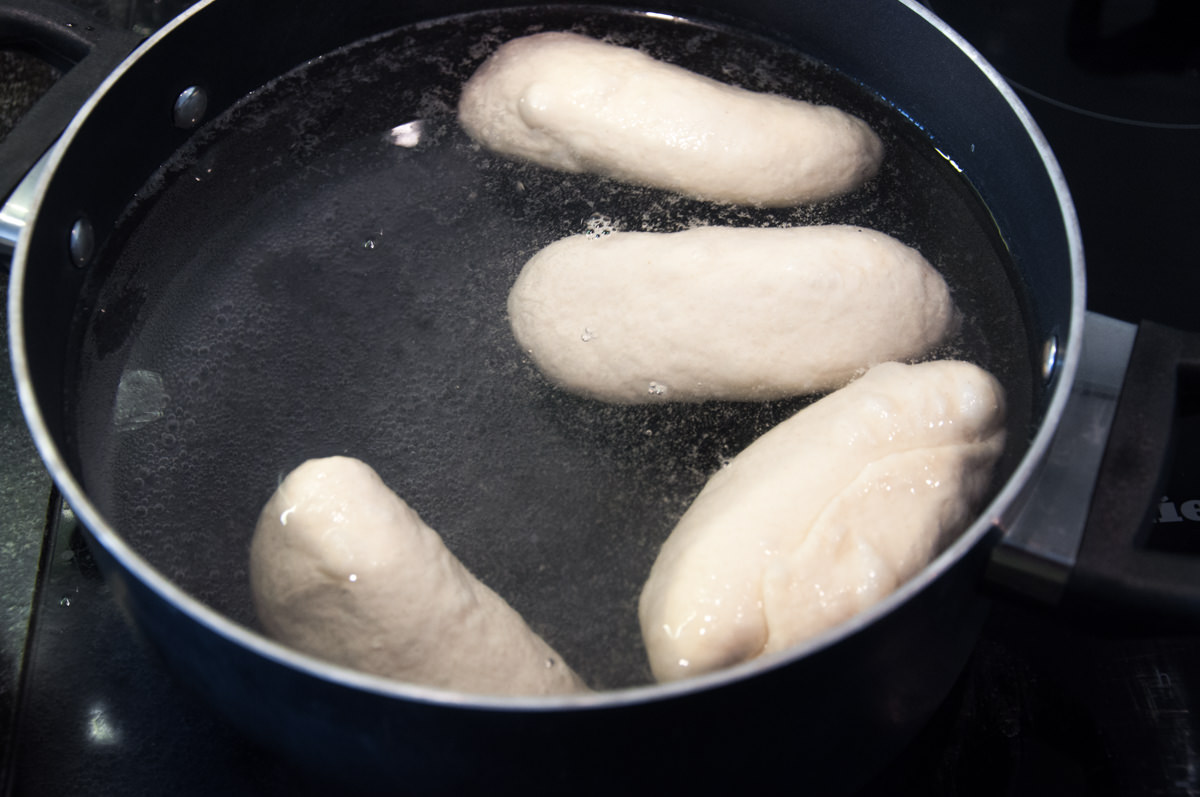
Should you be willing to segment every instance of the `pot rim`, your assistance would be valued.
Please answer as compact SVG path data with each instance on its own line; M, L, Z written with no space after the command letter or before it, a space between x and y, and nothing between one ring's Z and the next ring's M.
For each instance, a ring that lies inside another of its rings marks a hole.
M543 712L611 708L670 699L752 678L813 654L867 628L923 590L980 543L1011 524L1041 466L1059 423L1078 369L1086 304L1085 276L1081 231L1065 177L1044 135L1012 88L973 46L928 9L913 0L896 0L937 30L969 58L1007 102L1035 146L1058 200L1068 244L1072 291L1070 314L1065 340L1058 340L1047 381L1051 383L1045 413L1014 472L974 522L928 565L885 598L845 621L784 651L769 654L714 672L666 684L652 684L574 695L504 697L473 694L403 682L336 665L292 649L234 621L187 594L130 547L93 504L65 461L44 421L33 390L25 343L23 316L24 275L28 267L29 231L37 220L43 198L66 151L86 119L108 91L148 51L199 12L220 0L201 0L149 37L114 70L88 99L44 160L46 165L37 177L26 229L18 239L12 259L7 313L11 361L19 402L35 446L64 499L92 538L121 566L179 612L233 644L284 667L342 687L396 699L470 709Z

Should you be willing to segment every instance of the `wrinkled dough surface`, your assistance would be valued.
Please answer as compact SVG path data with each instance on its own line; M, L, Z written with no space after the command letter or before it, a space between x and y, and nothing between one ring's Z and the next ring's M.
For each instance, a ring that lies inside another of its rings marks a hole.
M771 429L710 478L662 547L639 600L639 618L654 677L668 681L701 674L787 648L850 617L886 596L930 561L970 521L988 486L1005 441L1003 389L987 371L963 362L938 361L913 365L886 363Z
M459 103L459 122L474 140L496 152L567 172L590 172L636 184L662 188L709 201L764 206L784 206L824 199L853 189L877 172L883 151L882 143L865 122L840 110L733 87L656 60L636 50L608 44L576 34L555 32L528 36L504 43L465 84Z
M663 401L760 400L825 391L840 386L875 363L921 358L955 331L959 318L944 279L917 251L880 232L851 226L828 225L790 228L701 227L674 233L616 232L603 237L573 236L548 245L525 265L509 294L508 312L515 339L549 379L567 390L604 401L631 403Z
M269 636L309 654L356 669L409 682L481 694L534 695L587 691L581 680L502 598L472 576L444 545L438 535L364 463L346 456L306 461L287 476L262 510L251 545L251 585L259 620Z

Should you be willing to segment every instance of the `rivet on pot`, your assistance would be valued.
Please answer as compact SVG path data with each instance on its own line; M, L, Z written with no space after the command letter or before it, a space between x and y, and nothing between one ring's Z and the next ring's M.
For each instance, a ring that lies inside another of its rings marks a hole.
M180 93L174 104L173 111L174 124L178 127L184 129L191 129L198 125L206 113L208 100L205 90L197 86L191 86Z
M1045 380L1049 380L1053 374L1057 364L1058 346L1057 337L1052 335L1045 342L1043 346L1042 357L1042 375Z
M93 227L86 217L80 217L74 224L69 232L68 249L71 260L76 267L82 268L88 265L94 252L95 244L95 239Z

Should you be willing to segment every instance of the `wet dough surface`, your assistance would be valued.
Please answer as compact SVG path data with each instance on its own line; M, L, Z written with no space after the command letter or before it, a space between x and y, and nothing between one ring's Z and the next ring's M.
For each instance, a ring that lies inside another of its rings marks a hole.
M951 360L913 365L886 363L771 429L711 477L664 544L640 596L639 615L652 670L661 682L712 671L793 645L843 621L885 597L924 566L968 523L987 489L1004 444L1004 398L998 381L977 366Z
M263 508L251 545L251 584L259 620L269 636L309 654L370 673L420 684L474 693L504 695L542 695L587 691L581 680L499 595L477 580L444 545L438 535L364 463L348 456L309 460L290 473Z
M459 121L472 138L492 151L567 172L592 172L626 182L674 191L686 196L723 203L762 206L787 206L825 199L852 190L877 172L884 151L881 141L865 122L840 110L730 86L652 58L636 50L608 44L578 34L551 32L511 40L499 48L466 83L459 102Z
M660 401L759 400L821 392L838 387L874 364L922 357L954 331L959 319L944 279L917 251L882 233L851 225L783 228L700 227L676 233L617 232L598 239L580 235L557 241L536 254L525 266L508 296L509 318L516 340L551 381L573 392L610 402L639 403Z

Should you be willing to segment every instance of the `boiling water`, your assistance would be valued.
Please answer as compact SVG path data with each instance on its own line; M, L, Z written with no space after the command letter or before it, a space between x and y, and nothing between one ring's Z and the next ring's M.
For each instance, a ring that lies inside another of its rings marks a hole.
M467 567L509 601L595 688L649 681L636 618L637 595L663 539L708 477L754 438L808 401L614 407L568 395L548 385L513 342L505 314L506 294L522 265L539 248L566 235L617 230L676 230L697 224L782 225L839 222L875 227L917 247L946 277L967 320L961 336L939 354L970 358L998 375L1009 390L1014 441L1025 439L1032 374L1019 306L997 236L965 181L912 122L852 80L774 42L719 27L628 13L546 8L475 14L402 29L314 61L254 93L209 126L152 180L126 215L120 246L111 246L85 307L74 422L86 488L110 521L145 558L192 594L242 623L256 626L248 588L247 549L259 510L285 473L307 458L343 453L365 460L438 531ZM763 210L717 206L587 176L562 174L488 155L470 143L455 122L459 87L503 40L543 30L572 30L633 47L728 83L839 106L867 119L889 148L881 175L856 193L811 207Z

